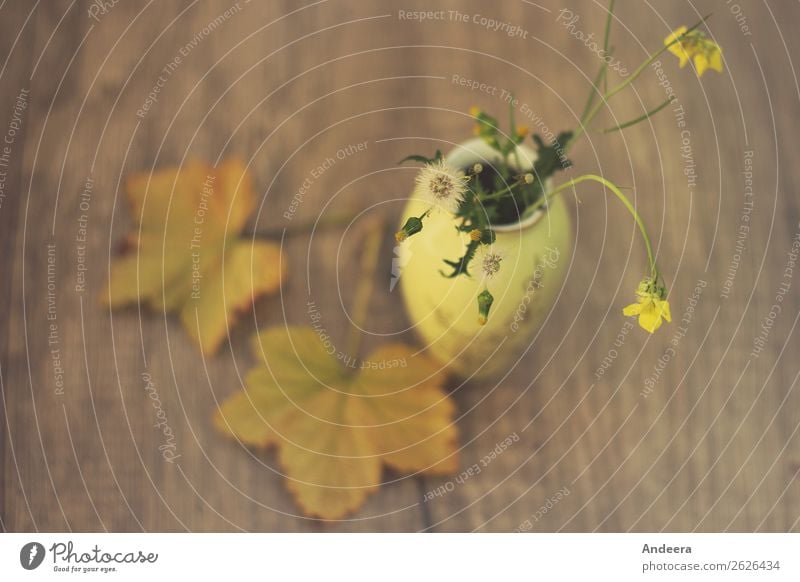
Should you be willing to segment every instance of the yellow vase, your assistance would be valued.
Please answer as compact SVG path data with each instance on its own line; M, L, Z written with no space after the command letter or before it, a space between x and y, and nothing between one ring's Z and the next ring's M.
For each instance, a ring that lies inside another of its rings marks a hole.
M445 278L439 271L445 268L444 259L454 260L463 255L468 236L455 230L456 220L444 211L434 211L424 222L424 230L397 247L394 269L411 322L429 354L436 358L451 371L462 377L484 379L495 377L515 366L532 341L559 294L570 258L573 238L571 222L566 202L558 195L545 210L539 210L514 225L492 225L497 235L493 249L504 255L500 271L487 285L494 298L488 322L484 325L478 323L477 297L486 285L476 277ZM459 145L446 156L448 164L456 168L467 168L479 161L486 166L496 160L498 154L481 139L473 139ZM430 205L426 201L412 198L406 206L402 219L422 214ZM536 158L535 151L521 145L517 151L521 170L531 168Z

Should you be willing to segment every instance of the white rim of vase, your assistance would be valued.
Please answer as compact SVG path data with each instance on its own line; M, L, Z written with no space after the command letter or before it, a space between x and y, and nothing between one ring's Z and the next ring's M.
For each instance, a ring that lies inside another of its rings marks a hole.
M498 225L490 225L492 230L496 232L503 233L512 232L528 228L539 222L546 213L547 205L546 205L538 209L532 214L517 222L513 223Z

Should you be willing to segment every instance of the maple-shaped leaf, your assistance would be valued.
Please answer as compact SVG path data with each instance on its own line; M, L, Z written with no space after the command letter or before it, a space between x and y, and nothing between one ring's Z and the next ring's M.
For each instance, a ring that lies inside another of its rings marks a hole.
M449 474L457 470L457 430L453 420L455 405L442 387L444 375L431 359L402 344L390 344L378 349L354 368L344 366L323 344L315 331L307 327L271 328L254 337L253 349L262 364L251 370L245 380L246 387L221 405L214 418L215 425L224 433L251 447L277 446L279 460L288 480L288 487L305 513L325 519L339 519L360 506L368 494L380 487L383 464L403 473Z
M242 238L239 234L255 207L256 199L249 176L240 160L229 160L214 168L199 161L149 174L136 174L127 181L126 189L135 225L127 239L126 251L112 262L109 283L101 298L105 304L114 307L140 302L158 310L178 312L186 329L205 354L214 353L226 336L228 328L238 313L244 311L262 294L274 292L279 288L285 269L285 262L279 247L273 243Z

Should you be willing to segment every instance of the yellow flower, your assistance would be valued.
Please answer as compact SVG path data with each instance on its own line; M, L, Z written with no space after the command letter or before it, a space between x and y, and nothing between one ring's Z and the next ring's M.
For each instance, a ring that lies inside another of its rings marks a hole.
M658 284L650 278L641 281L637 290L637 302L630 305L624 308L623 313L626 316L639 316L639 325L648 332L653 333L662 325L662 319L671 322L671 315L668 301L666 299L666 289Z
M669 35L664 41L665 46L669 45L668 50L679 58L679 63L681 68L685 67L688 62L693 59L698 77L702 75L706 70L711 69L722 72L722 49L702 31L696 30L687 33L688 27L682 26ZM678 42L674 42L679 38L682 38Z

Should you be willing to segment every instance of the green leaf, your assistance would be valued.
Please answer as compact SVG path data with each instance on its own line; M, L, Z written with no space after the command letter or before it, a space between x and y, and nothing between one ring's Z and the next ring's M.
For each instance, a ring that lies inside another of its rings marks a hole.
M466 248L465 254L456 261L444 260L447 265L453 269L452 273L447 274L443 271L439 271L442 275L448 278L454 278L462 274L469 276L469 272L468 270L469 264L474 257L476 251L481 241L470 241Z
M537 179L543 182L557 171L566 169L572 165L565 155L565 147L573 135L572 131L566 131L560 133L551 145L546 145L538 134L534 134L532 137L537 146L538 154L538 158L534 165L534 172Z
M436 160L437 158L432 159L421 155L409 155L404 158L398 162L398 165L411 161L419 162L424 164L428 164ZM438 149L436 154L439 154Z

